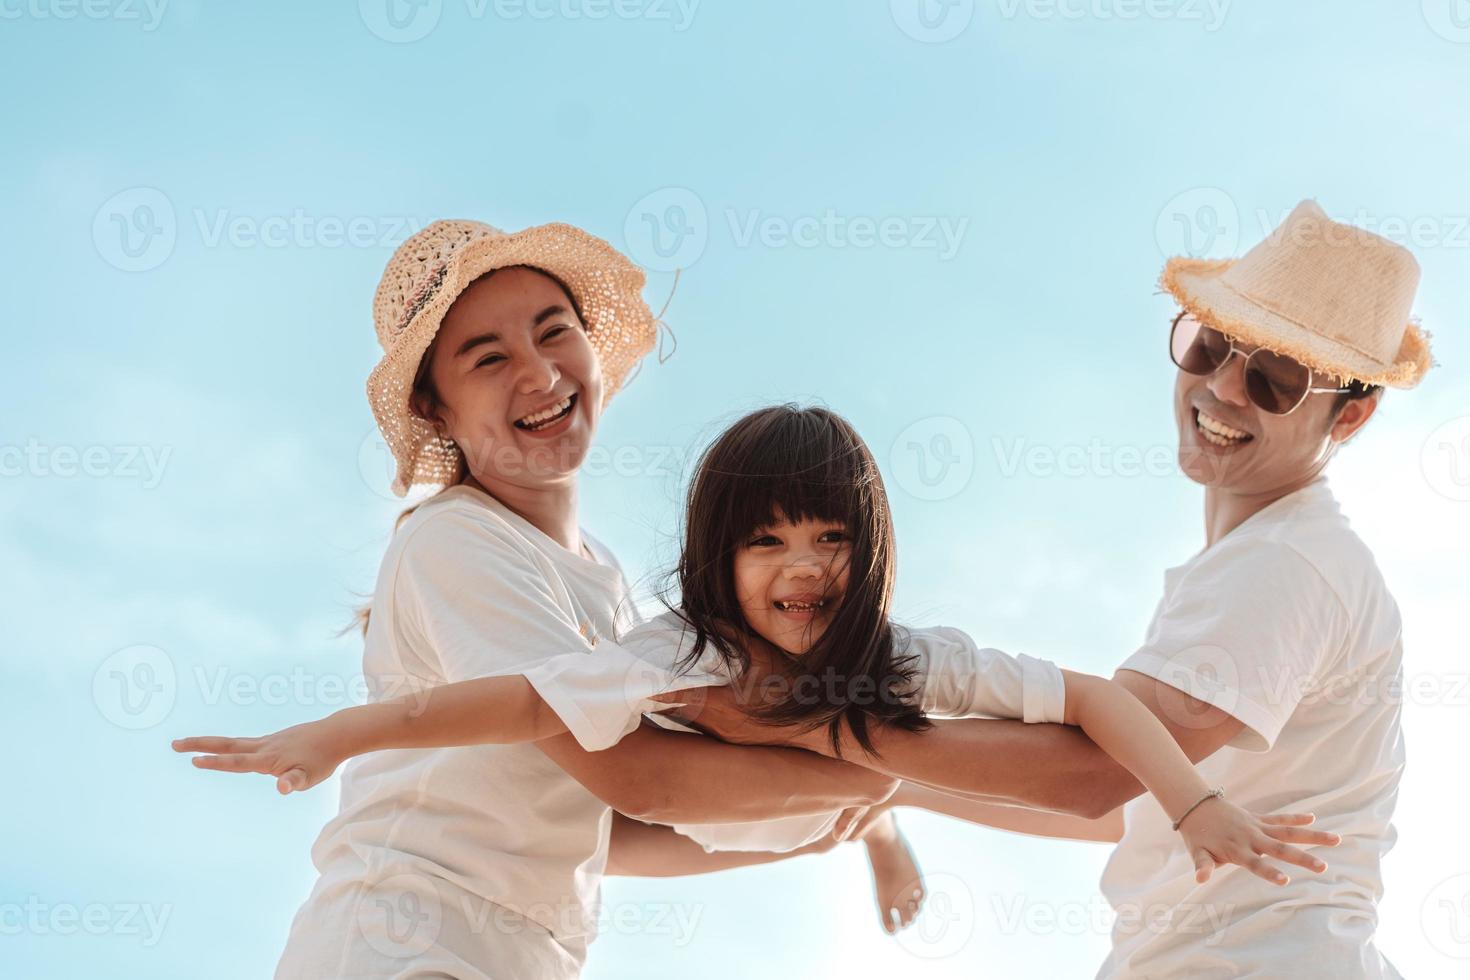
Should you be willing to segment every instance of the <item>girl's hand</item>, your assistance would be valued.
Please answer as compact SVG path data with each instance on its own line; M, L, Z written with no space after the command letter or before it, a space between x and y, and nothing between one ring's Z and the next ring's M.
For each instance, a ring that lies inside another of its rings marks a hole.
M1258 816L1220 798L1206 800L1184 819L1180 831L1195 865L1197 883L1207 882L1216 865L1237 864L1272 884L1284 885L1291 879L1266 858L1270 857L1320 873L1328 868L1326 863L1291 844L1338 845L1339 835L1302 829L1314 821L1313 814L1275 814Z
M283 795L308 789L329 777L350 754L344 748L342 735L330 717L294 726L261 738L195 737L176 739L172 744L174 751L204 753L193 758L191 763L198 768L229 772L254 772L277 776L277 790Z

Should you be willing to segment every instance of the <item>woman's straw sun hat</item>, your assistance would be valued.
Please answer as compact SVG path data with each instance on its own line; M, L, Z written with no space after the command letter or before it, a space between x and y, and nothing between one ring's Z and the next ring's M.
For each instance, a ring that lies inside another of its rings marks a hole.
M1361 228L1332 221L1313 200L1305 200L1296 207L1277 230L1237 260L1209 260L1178 257L1168 260L1159 283L1183 308L1228 337L1282 354L1342 383L1351 381L1402 388L1414 387L1432 365L1428 336L1410 316L1420 274L1418 264L1406 248Z
M654 346L658 321L640 294L646 280L643 271L605 241L567 224L548 224L509 234L477 221L441 220L429 225L405 241L389 260L375 295L373 313L377 336L385 354L367 379L367 393L376 421L397 463L392 492L403 497L412 485L446 485L456 477L460 463L459 450L410 409L410 395L419 366L451 304L471 282L493 269L528 265L548 272L566 286L582 313L589 338L603 373L603 405L627 382L631 368Z

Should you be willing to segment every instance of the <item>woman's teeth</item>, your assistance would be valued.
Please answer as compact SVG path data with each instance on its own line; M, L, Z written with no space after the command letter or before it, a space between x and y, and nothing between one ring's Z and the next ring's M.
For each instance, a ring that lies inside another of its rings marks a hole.
M514 424L520 428L534 431L545 427L556 422L569 413L576 398L575 394L569 396L555 405L517 420Z
M823 607L826 600L824 599L814 603L795 600L776 600L774 604L777 608L783 611L808 611Z
M1222 447L1236 445L1250 440L1252 437L1249 433L1236 429L1209 415L1202 410L1197 410L1197 426L1203 437L1211 444Z

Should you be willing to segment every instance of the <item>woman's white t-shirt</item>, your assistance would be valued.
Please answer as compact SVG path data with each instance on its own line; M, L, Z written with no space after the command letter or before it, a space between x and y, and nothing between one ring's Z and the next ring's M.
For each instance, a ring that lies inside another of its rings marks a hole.
M311 853L322 877L316 892L333 894L332 884L347 881L381 882L396 875L429 876L457 891L463 909L441 908L440 913L484 918L469 934L493 938L498 908L516 912L576 951L594 936L599 882L605 866L611 823L611 809L530 743L374 752L351 760L342 774L340 812L322 831ZM375 699L388 699L449 682L522 672L551 656L577 650L591 661L613 647L612 638L636 625L637 616L617 561L588 535L597 562L570 553L484 492L457 485L423 503L397 531L381 566L365 648L364 672Z
M525 671L527 678L585 748L592 752L606 748L637 728L645 716L656 725L685 732L695 730L657 712L671 705L649 700L653 694L727 684L731 681L723 662L708 643L696 664L679 668L693 648L694 633L679 613L671 610L620 636L617 647L596 651L603 656L575 654L549 659ZM980 647L958 628L897 629L902 652L915 657L915 702L930 716L941 718L981 717L1016 718L1032 723L1064 721L1065 687L1061 671L1051 662ZM841 811L743 823L674 825L675 829L711 850L785 852L812 842L831 831Z

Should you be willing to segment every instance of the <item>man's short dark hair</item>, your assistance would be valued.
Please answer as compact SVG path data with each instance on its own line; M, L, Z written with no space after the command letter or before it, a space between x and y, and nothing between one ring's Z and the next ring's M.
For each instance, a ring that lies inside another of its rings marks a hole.
M1341 411L1349 402L1368 397L1382 389L1380 385L1366 384L1357 380L1353 380L1346 385L1347 390L1339 393L1337 403L1334 408L1334 414Z

